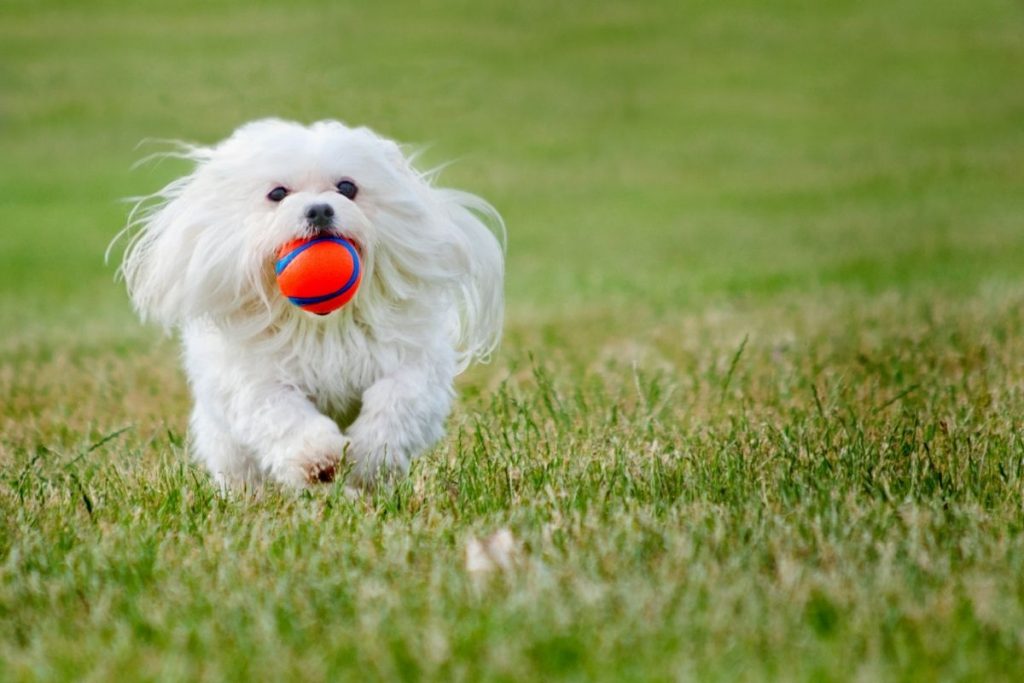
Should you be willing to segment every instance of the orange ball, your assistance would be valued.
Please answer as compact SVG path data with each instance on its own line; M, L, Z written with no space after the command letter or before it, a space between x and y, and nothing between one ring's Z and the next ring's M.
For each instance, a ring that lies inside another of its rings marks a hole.
M342 307L354 297L361 282L362 270L359 255L353 243L343 237L322 235L317 237L294 240L284 245L278 250L275 265L275 272L279 288L289 301L304 310L320 315L325 315Z

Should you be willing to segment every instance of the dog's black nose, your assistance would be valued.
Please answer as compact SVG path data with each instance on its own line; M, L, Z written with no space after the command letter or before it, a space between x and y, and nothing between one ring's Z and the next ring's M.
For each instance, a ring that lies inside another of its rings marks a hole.
M331 224L334 215L334 211L332 207L325 203L321 203L308 206L304 214L310 223L318 227L326 227Z

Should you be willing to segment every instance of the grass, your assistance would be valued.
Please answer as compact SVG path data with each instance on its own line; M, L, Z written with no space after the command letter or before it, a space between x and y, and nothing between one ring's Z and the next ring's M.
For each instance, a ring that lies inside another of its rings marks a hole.
M1024 195L1021 7L1013 2L662 2L423 4L10 2L0 6L0 634L0 680L361 679L1017 680L1024 655ZM126 216L118 198L150 191L183 170L172 163L130 170L147 136L214 142L243 120L271 114L304 120L336 116L408 141L433 143L427 159L460 158L443 179L489 197L506 216L510 233L507 334L496 360L465 375L447 437L398 488L355 501L333 488L297 496L273 490L222 498L184 453L188 398L174 343L137 324L101 253ZM510 568L476 575L465 568L468 542L509 528L519 544Z

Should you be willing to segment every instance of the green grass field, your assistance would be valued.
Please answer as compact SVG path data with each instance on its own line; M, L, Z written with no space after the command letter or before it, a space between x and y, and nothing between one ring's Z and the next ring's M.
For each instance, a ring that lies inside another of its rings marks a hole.
M1013 0L548 2L343 3L2 1L0 17L0 680L548 680L1019 680L1024 674L1024 9ZM215 142L243 121L267 115L367 124L399 140L429 144L428 164L457 158L441 179L489 198L509 226L507 333L495 361L465 374L447 438L416 465L408 482L360 502L335 487L296 496L272 489L223 499L184 451L189 400L174 341L137 323L102 251L126 219L123 197L150 192L185 169L172 161L131 170L132 162L160 148L145 137ZM467 544L508 528L519 544L509 569L469 573Z

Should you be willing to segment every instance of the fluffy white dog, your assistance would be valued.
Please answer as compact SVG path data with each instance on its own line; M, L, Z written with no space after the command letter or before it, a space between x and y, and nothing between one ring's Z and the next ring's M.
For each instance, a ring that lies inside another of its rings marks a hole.
M490 204L468 193L432 187L432 175L417 172L399 146L369 130L327 120L307 126L273 119L247 123L215 147L185 147L181 155L195 162L194 170L138 204L126 229L132 236L120 268L139 316L181 331L186 368L195 403L191 418L191 449L223 486L254 483L266 477L297 488L330 481L350 463L352 483L371 487L381 476L406 472L413 459L440 439L454 395L453 380L472 361L486 357L499 341L503 314L503 223ZM284 242L321 233L336 233L354 241L362 255L363 282L351 304L323 317L301 311L278 292L273 272L274 253Z

